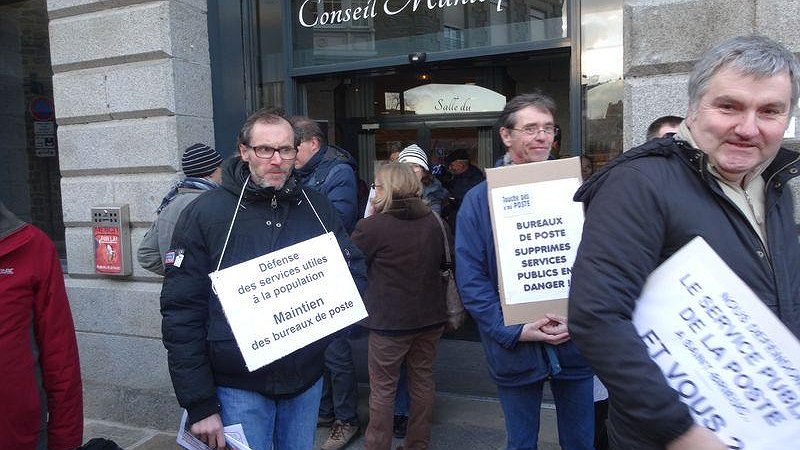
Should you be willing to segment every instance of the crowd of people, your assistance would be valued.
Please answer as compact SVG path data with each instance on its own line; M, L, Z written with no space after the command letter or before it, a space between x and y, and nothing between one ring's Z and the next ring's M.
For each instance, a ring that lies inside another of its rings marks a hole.
M800 172L800 156L780 146L800 94L800 66L791 51L766 37L749 36L727 39L703 55L689 76L687 117L665 116L651 124L646 143L628 151L599 169L585 157L582 184L573 198L584 204L585 226L572 273L568 317L549 313L518 325L505 326L500 294L497 258L486 181L464 148L447 154L448 175L437 177L425 150L413 142L376 170L367 218L359 206L358 168L350 152L330 144L314 120L265 108L250 115L241 127L236 154L225 160L208 145L196 144L185 150L181 165L186 176L165 197L138 253L141 266L165 276L161 294L162 335L177 402L187 410L189 431L214 450L227 447L223 427L240 423L253 450L311 450L317 426L331 427L322 450L345 448L364 426L357 413L358 393L351 344L356 332L368 333L369 415L364 433L367 450L391 450L392 437L403 437L402 450L423 450L431 447L431 426L435 401L434 364L438 344L449 323L442 273L454 267L463 306L475 322L504 416L508 450L537 449L543 386L548 382L555 402L560 446L564 450L613 449L723 450L729 447L709 429L695 422L680 394L671 388L649 355L631 320L647 275L694 237L701 236L797 338L800 333L800 251L790 191L783 186ZM80 446L82 411L76 341L54 248L38 230L20 221L0 204L0 285L4 314L1 352L8 368L21 367L1 390L13 390L24 427L0 423L15 448L33 448L44 428L49 449L64 450ZM360 322L323 338L250 372L208 274L308 240L331 231L369 314ZM497 129L506 153L497 165L537 164L548 160L558 134L555 101L541 92L512 97L500 114ZM609 400L597 408L595 391L604 384ZM18 345L32 333L35 350ZM42 386L47 402L38 401Z
M262 255L317 232L306 202L325 212L323 220L335 231L354 278L359 281L368 315L359 325L368 332L369 418L365 433L365 449L389 450L393 436L404 436L403 449L429 449L434 396L433 359L448 320L441 274L453 247L456 278L463 305L475 321L504 415L508 450L537 448L543 385L549 382L556 407L559 441L562 449L727 449L715 434L697 423L649 357L631 322L632 312L647 275L694 236L701 235L797 336L800 329L800 249L791 211L793 199L780 186L797 174L798 156L780 147L782 135L797 102L800 73L795 57L781 45L762 37L741 37L719 44L697 63L689 81L690 105L685 119L675 116L661 117L650 126L647 142L598 169L588 156L581 161L584 182L574 199L585 204L585 229L573 270L568 317L549 313L518 325L505 326L499 291L495 244L484 175L463 148L446 155L447 175L432 169L426 151L413 142L376 171L368 217L355 221L353 213L358 183L350 154L327 143L311 118L285 118L274 112L258 111L242 127L238 155L223 164L222 189L201 195L181 214L169 252L184 252L181 266L168 267L162 295L164 341L179 403L189 411L192 432L215 448L225 445L221 426L240 422L255 435L256 448L310 448L316 424L332 426L322 450L342 449L361 427L353 404L356 394L348 331L315 343L250 374L232 344L232 336L205 275L216 265L226 267L256 256L252 243ZM560 133L554 119L557 106L549 96L537 92L511 98L500 115L497 128L506 153L497 166L535 164L551 159L553 145ZM221 230L240 203L244 216L231 226L231 251L220 261ZM605 384L608 401L593 402ZM332 400L322 396L322 383L330 386ZM318 194L301 199L305 188Z

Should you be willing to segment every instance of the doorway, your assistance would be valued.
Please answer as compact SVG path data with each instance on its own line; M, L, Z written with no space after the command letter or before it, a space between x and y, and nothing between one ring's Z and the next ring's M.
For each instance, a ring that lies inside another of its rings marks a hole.
M392 150L415 143L421 146L434 161L456 148L467 148L472 163L482 169L491 167L504 151L494 126L505 101L517 94L539 90L553 97L560 107L556 118L565 139L560 148L569 149L569 106L570 62L569 49L554 49L533 54L501 55L490 58L449 60L426 65L405 65L358 72L338 73L296 79L298 110L314 119L328 122L328 141L350 151L359 163L359 176L368 183L372 181L375 167L388 159Z

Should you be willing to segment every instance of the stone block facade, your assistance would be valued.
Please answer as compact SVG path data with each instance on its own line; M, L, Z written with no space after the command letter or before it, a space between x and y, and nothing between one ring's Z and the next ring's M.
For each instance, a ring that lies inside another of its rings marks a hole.
M161 278L139 268L134 253L153 218L163 195L177 178L182 149L195 142L214 144L206 2L201 0L127 1L49 0L48 9L54 96L57 113L63 210L67 260L67 282L80 348L84 383L85 417L168 430L175 428L179 415L168 374L165 351L161 342L159 303ZM126 204L130 205L133 275L122 279L94 274L90 207L105 204Z

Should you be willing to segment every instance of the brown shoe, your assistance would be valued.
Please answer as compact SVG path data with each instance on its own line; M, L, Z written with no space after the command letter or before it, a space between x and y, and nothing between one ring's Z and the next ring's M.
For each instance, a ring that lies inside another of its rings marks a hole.
M332 425L329 436L319 449L324 450L339 450L345 447L356 435L359 429L359 425L356 423L350 424L337 419Z

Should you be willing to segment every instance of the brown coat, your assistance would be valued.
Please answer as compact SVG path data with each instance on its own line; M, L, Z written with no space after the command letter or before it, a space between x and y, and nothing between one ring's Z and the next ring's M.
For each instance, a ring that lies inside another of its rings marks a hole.
M362 322L363 326L372 330L399 331L414 330L447 322L444 287L440 271L444 261L444 243L441 229L434 215L421 199L415 198L394 200L388 211L358 221L351 240L365 253L367 264L368 286L365 302L369 317Z

